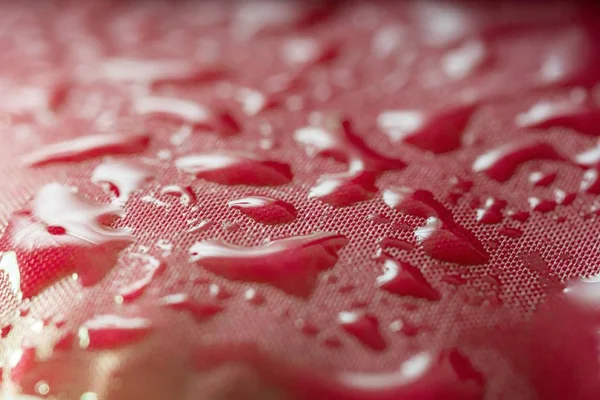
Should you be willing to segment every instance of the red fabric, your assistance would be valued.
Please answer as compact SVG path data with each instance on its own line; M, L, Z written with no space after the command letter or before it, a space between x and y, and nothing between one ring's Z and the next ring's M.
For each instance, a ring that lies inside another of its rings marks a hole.
M2 297L3 391L78 400L86 391L102 399L552 399L599 398L596 309L568 294L583 289L566 281L599 273L600 241L597 213L600 112L596 83L600 75L598 8L575 3L473 2L112 2L88 0L0 4L0 178Z

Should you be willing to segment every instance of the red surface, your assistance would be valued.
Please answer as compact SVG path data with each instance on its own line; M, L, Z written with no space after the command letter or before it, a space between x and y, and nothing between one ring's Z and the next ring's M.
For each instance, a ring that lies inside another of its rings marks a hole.
M600 9L590 5L565 2L324 2L112 2L108 1L0 3L0 217L0 269L2 398L17 399L15 392L60 399L162 399L343 399L356 400L491 399L600 399L599 359L600 291L595 274L600 273L599 148Z

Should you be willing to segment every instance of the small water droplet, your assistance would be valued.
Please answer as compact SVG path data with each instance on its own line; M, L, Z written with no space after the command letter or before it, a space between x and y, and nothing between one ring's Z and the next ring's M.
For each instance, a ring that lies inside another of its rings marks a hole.
M248 289L247 289L244 295L245 299L250 303L256 305L260 305L264 304L265 300L264 295L260 292L255 289L251 288L250 288Z
M97 166L93 171L91 181L96 184L109 184L116 197L116 201L123 203L126 202L130 195L141 188L142 186L153 178L152 172L145 168L137 167L118 162L106 162Z
M167 185L162 187L160 191L161 195L167 195L174 196L179 198L181 203L185 205L192 205L196 203L197 199L195 194L191 186Z
M384 273L378 277L376 282L376 286L391 293L401 296L407 296L435 301L439 300L441 297L440 293L427 281L419 269L412 265L404 262L399 262L388 258L384 263Z
M556 208L557 204L554 200L541 199L536 197L529 197L528 200L530 206L532 210L544 213L547 213L552 211Z
M390 323L389 328L393 332L402 333L403 335L411 337L415 336L419 332L419 328L415 325L410 323L406 318L399 318Z
M230 292L222 287L214 283L209 285L209 292L212 297L219 300L223 300L231 298L232 296L231 292Z
M289 223L296 219L297 212L294 206L291 204L275 198L264 196L250 196L239 199L228 201L228 206L237 209L246 215L259 222L266 224L278 224Z
M311 337L315 337L320 331L318 327L312 323L304 319L300 318L301 319L297 319L294 323L294 326L299 330L305 335Z
M507 206L507 202L503 200L494 198L488 198L485 203L483 208L477 210L477 219L479 223L484 224L496 224L502 221L503 217L502 211Z
M376 317L372 315L353 311L345 311L338 314L338 322L345 331L354 337L367 347L375 351L382 351L387 348L387 344L385 340L382 336L379 329L379 323Z
M386 217L383 215L376 213L372 213L367 216L367 219L375 224L386 224L390 222L390 219Z
M530 215L530 213L526 211L509 211L508 214L511 218L520 222L525 222L529 219Z
M500 227L497 232L501 235L513 238L519 237L523 235L523 231L517 228L511 227Z
M160 301L160 304L173 310L189 313L197 322L203 322L213 316L222 312L225 308L221 305L209 303L203 303L197 302L184 293L178 293L163 297Z

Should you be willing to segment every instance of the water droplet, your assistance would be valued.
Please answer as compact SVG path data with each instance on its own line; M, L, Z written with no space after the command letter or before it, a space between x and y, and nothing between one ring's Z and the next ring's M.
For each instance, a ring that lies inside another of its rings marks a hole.
M456 107L431 113L426 113L414 110L394 111L384 111L377 118L377 126L388 135L392 141L401 141L430 152L437 154L449 152L458 149L461 145L462 136L475 110L475 105L462 105Z
M507 203L506 201L499 199L492 198L488 198L485 203L484 208L477 210L477 221L482 224L497 224L503 220L503 215L502 210L506 207Z
M600 141L598 141L595 147L584 151L576 155L573 160L574 163L582 167L594 168L595 167L600 166Z
M311 337L318 335L319 331L318 327L312 323L304 319L300 318L301 319L297 319L294 323L294 326L299 330L305 335Z
M586 34L581 30L576 28L568 30L560 40L552 47L551 51L547 54L542 62L538 85L544 87L551 87L555 86L572 87L577 86L590 87L596 84L598 80L598 70L599 60L597 54L597 48L594 38L588 38Z
M425 252L429 256L440 260L468 265L473 265L486 263L489 257L480 241L469 231L455 222L450 211L441 203L436 200L431 192L424 190L417 190L405 187L387 189L383 195L384 203L398 211L421 218L428 218L426 225L419 228L415 231L415 236Z
M213 81L221 77L224 73L224 69L213 66L202 65L187 61L177 60L157 59L113 58L105 61L99 65L97 72L97 77L105 80L135 83L149 83L153 85L175 85L199 83Z
M214 224L213 222L208 220L203 220L205 221L200 221L199 223L192 227L187 230L187 233L202 232L207 230Z
M447 228L440 218L432 217L427 220L425 225L418 228L415 232L415 237L422 247L424 252L431 257L439 260L466 265L475 265L487 263L489 256L480 241L475 238L471 232L458 225L448 225Z
M508 214L511 218L520 222L525 222L529 219L530 215L530 213L526 211L509 211Z
M358 171L360 172L346 172L335 174L330 174L322 175L318 180L316 185L312 187L309 194L309 198L316 198L328 204L338 207L343 207L352 205L359 202L369 200L376 194L378 189L375 185L376 175L370 172Z
M600 194L600 175L597 169L593 168L595 169L590 169L586 170L582 178L580 185L579 190L586 193L595 195Z
M154 279L162 274L166 268L166 264L161 262L157 259L147 254L137 253L130 253L128 257L141 260L143 263L142 269L144 276L134 281L119 288L117 295L126 303L131 302L141 297Z
M228 202L229 207L237 209L246 215L259 222L266 224L280 224L292 222L296 219L297 212L293 205L284 201L275 198L264 196L250 196L234 200Z
M34 368L37 363L36 356L36 348L29 343L26 343L20 348L13 350L10 354L8 361L8 365L11 381L18 383L26 376L28 372Z
M360 312L353 312L345 311L338 314L338 322L347 333L353 336L365 346L376 351L382 351L387 348L387 344L385 340L382 336L379 329L379 323L376 317L369 314L365 314Z
M282 57L288 64L298 66L309 66L328 62L338 56L338 48L332 43L326 43L309 38L301 38L292 38L285 41L282 48Z
M539 186L545 187L553 183L557 177L557 173L555 172L544 173L540 171L534 171L529 176L529 181L532 185L536 187L541 187Z
M467 281L467 279L462 277L460 274L451 274L443 277L441 281L445 283L447 283L454 286L459 286L464 285Z
M23 157L23 164L31 167L60 162L76 162L107 155L125 154L138 153L143 151L147 148L150 139L148 135L125 135L120 133L118 134L100 134L83 136L61 142L46 145L39 149L29 153Z
M303 297L310 295L316 283L319 273L334 266L338 258L337 252L349 242L344 236L332 233L316 233L310 235L293 237L272 241L264 245L252 247L239 247L219 241L208 241L195 243L190 249L191 260L209 271L233 280L268 283L290 294Z
M98 204L85 199L74 192L72 188L53 183L46 185L39 190L32 204L32 211L17 212L12 215L0 243L0 248L4 251L2 259L3 270L8 273L12 283L19 284L23 297L29 298L57 280L75 272L80 283L85 286L91 285L99 281L116 262L120 252L134 240L127 229L111 229L101 224L100 220L113 220L122 216L122 211L117 204ZM54 235L47 230L48 226L64 228L64 234ZM7 254L14 254L11 265L5 265Z
M529 197L528 200L530 207L535 211L545 213L553 211L556 208L557 204L554 200L541 199L536 197Z
M311 190L309 196L338 207L351 205L357 202L370 199L377 191L375 180L380 173L390 170L399 170L404 168L406 164L401 160L384 156L368 147L364 141L354 133L348 120L343 120L336 124L333 132L314 126L298 129L294 135L295 140L305 147L308 156L320 156L329 157L348 165L348 171L342 173L322 175L315 186Z
M390 222L390 219L380 214L374 213L372 213L368 215L367 218L369 220L375 224L386 224Z
M2 338L6 338L12 330L13 326L10 324L5 326L0 329L0 337Z
M485 383L483 375L472 366L471 362L456 349L450 349L442 352L425 351L415 354L403 362L398 369L392 372L378 372L374 373L358 372L347 372L339 373L336 377L320 384L317 382L302 391L309 393L308 397L315 398L374 399L483 399Z
M195 194L191 186L167 185L162 187L160 191L161 195L168 195L172 196L179 197L181 203L185 205L192 205L196 203L197 199Z
M406 28L400 25L386 25L388 26L381 27L374 35L371 42L371 47L374 54L380 58L385 58L389 56L402 45L403 40L406 35Z
M79 347L91 350L101 350L117 348L138 342L147 337L152 332L152 324L149 319L140 317L126 317L110 314L98 315L87 321L78 329Z
M376 286L391 293L401 296L407 296L435 301L439 300L441 297L440 293L427 281L419 269L411 264L390 259L387 259L384 263L384 273L377 278Z
M55 351L66 351L71 350L75 341L75 337L74 333L69 331L62 334L58 340L56 342L53 347L54 352Z
M193 174L197 177L209 181L226 185L276 186L288 183L292 178L292 172L288 164L259 158L250 154L235 152L227 153L215 153L195 154L182 157L176 160L176 167L181 170L187 173Z
M196 129L213 131L226 136L239 133L241 129L236 119L227 111L217 108L209 109L200 104L190 100L167 97L150 96L136 99L133 105L134 111L138 114L157 119L165 119L177 121L191 126Z
M270 109L280 105L281 101L278 101L274 95L268 97L264 94L257 90L249 88L240 88L236 93L236 100L240 102L246 115L250 116L254 116L267 109Z
M412 337L418 334L419 329L416 325L412 324L405 318L399 318L390 323L389 328L392 332L396 332L401 333L406 336Z
M389 256L390 254L390 250L393 249L399 251L411 251L415 248L411 243L404 240L391 237L386 237L378 242L379 248L376 255L376 259L384 255Z
M201 303L189 298L188 294L180 293L164 296L159 302L164 306L173 310L187 312L198 322L202 322L217 314L222 312L225 308L221 305L208 303Z
M230 221L224 221L222 224L224 230L230 232L237 232L241 227L241 225L239 223Z
M260 305L264 304L265 300L264 295L260 292L255 289L251 288L250 288L248 289L247 289L244 295L245 299L250 303L256 305Z
M232 296L231 292L223 288L223 287L213 283L214 284L210 284L209 288L209 292L212 297L219 300L223 300L231 298Z
M342 344L339 338L335 337L328 337L324 339L323 344L327 347L333 349L338 349L342 347Z
M568 206L574 202L577 196L577 193L568 193L561 189L557 188L555 188L553 192L555 201L558 205Z
M583 134L593 136L599 136L597 127L600 122L600 109L585 104L585 91L581 97L575 99L571 99L567 101L553 102L546 101L535 104L531 109L524 113L517 116L515 121L517 125L522 128L546 130L559 127L572 129Z
M552 145L544 142L534 141L516 141L491 150L479 156L472 165L473 172L483 172L490 178L500 182L504 182L510 179L520 165L526 162L534 160L546 160L567 161L563 156L558 153Z
M519 237L523 235L523 231L517 228L511 227L500 227L497 232L501 235L513 238Z
M478 40L471 40L450 51L443 56L441 60L441 65L446 75L453 80L461 80L471 75L490 61L489 55L483 42Z
M96 184L108 184L110 189L114 192L117 201L121 203L125 203L131 194L140 189L144 184L153 178L152 172L145 168L137 167L118 162L106 162L97 166L93 171L91 181Z
M135 99L133 106L134 111L138 114L161 117L172 118L185 123L193 125L200 125L207 126L209 119L209 110L203 106L195 102L188 100L165 97L152 96L148 97L143 97Z

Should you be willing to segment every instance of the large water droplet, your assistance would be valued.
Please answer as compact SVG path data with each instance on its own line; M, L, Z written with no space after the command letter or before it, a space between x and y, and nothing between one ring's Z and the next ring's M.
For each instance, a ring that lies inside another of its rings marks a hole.
M198 242L190 248L191 260L208 270L229 279L256 282L268 283L290 294L303 297L309 296L315 286L319 273L334 266L338 258L337 252L349 242L344 236L332 233L316 233L305 236L297 236L273 241L264 245L253 247L241 247L228 244L221 241L214 241Z
M449 152L458 149L461 145L462 136L476 108L472 105L460 105L456 107L429 113L413 110L391 111L385 111L378 116L377 123L379 128L383 131L394 141L400 141L411 144L423 150L430 151L437 154Z
M568 161L551 145L545 142L533 141L516 141L491 150L479 156L472 165L473 172L483 172L490 178L500 182L504 182L510 179L520 165L526 162L534 160L545 160Z
M136 135L112 134L97 134L91 135L83 136L68 140L47 145L24 156L23 163L28 166L40 166L52 163L61 162L74 162L81 161L105 155L112 155L136 153L144 151L148 145L150 137L144 134Z
M229 185L274 186L281 185L289 182L292 178L292 172L288 164L280 162L262 159L250 154L235 152L227 153L215 153L195 154L182 157L176 160L176 167L181 170L194 175L199 178L222 184Z
M153 96L140 98L135 101L133 106L136 113L156 118L170 119L190 125L197 129L214 131L224 135L231 135L239 133L241 129L239 123L230 113L220 109L214 108L210 110L199 104L193 101L174 98Z
M225 71L221 68L210 65L202 65L188 61L168 59L144 59L122 58L109 59L98 66L97 77L105 80L135 83L149 83L153 85L181 84L200 83L214 80L222 76Z
M72 188L53 183L41 188L33 201L32 211L18 212L13 214L0 242L0 250L14 252L17 261L22 295L26 298L31 297L55 281L72 273L76 273L80 283L85 286L98 282L115 264L121 250L135 240L126 229L111 229L98 222L103 219L115 219L122 215L122 209L117 204L97 204L81 197ZM16 277L11 277L11 282L16 282ZM11 272L16 269L12 265Z
M153 96L135 99L133 106L134 111L139 114L159 117L170 118L193 125L198 125L207 126L209 119L209 110L203 106L195 102L188 100L174 98Z
M547 129L559 127L572 129L583 134L593 136L600 136L597 127L600 122L600 109L589 104L584 103L585 99L585 92L583 96L579 96L575 99L553 102L541 102L536 104L526 112L517 116L515 121L518 126L523 128L547 130Z
M259 222L266 224L279 224L292 222L296 219L297 211L293 205L284 201L275 198L264 196L250 196L234 200L228 202L229 206L239 210L246 215Z

